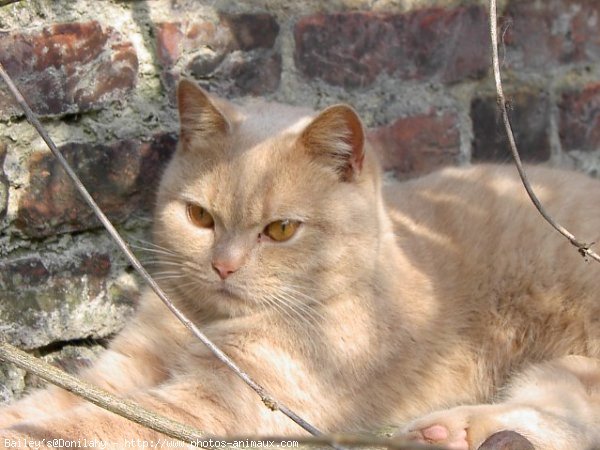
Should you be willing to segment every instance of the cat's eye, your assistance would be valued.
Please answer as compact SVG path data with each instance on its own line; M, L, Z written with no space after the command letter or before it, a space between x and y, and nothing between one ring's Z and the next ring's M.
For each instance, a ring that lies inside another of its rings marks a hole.
M287 219L285 220L281 220L275 221L266 226L264 232L266 235L275 241L280 242L286 241L290 239L297 231L301 223L302 222Z
M214 225L214 220L210 213L200 206L195 204L189 203L187 206L187 214L189 219L195 226L203 228L212 228Z

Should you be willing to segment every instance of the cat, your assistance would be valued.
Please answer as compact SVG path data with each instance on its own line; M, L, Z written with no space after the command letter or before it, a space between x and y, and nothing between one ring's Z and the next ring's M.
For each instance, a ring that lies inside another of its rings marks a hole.
M240 106L210 95L188 79L178 84L177 99L180 121L180 142L159 186L151 251L160 261L157 279L175 302L217 345L279 400L325 432L372 430L394 424L399 437L461 450L476 450L492 433L514 429L541 450L588 449L600 443L600 268L580 255L548 226L531 205L513 168L490 165L450 168L407 182L383 181L376 155L353 108L337 104L317 113L301 108L255 101ZM242 435L299 435L303 431L280 413L268 410L254 393L200 343L167 311L151 290L145 292L136 315L95 364L80 376L167 416L195 426L213 436ZM22 437L76 439L90 436L121 445L127 439L157 440L160 435L76 398L52 386L0 410L0 448ZM557 219L577 235L596 238L600 232L600 181L575 173L532 166L529 172L540 198Z

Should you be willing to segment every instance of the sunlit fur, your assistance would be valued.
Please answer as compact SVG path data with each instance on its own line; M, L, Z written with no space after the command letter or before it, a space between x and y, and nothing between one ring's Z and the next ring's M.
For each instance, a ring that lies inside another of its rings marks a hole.
M170 297L215 343L276 397L323 431L372 430L395 424L401 436L423 442L429 436L446 436L435 441L459 449L476 449L487 436L504 428L524 433L541 450L585 448L600 444L600 296L600 265L584 261L571 245L552 231L531 205L512 168L496 166L449 168L415 181L382 183L379 167L354 111L338 105L320 114L299 108L256 101L239 106L211 97L186 80L180 84L178 98L181 121L181 143L162 179L157 199L153 242L139 242L136 248ZM150 291L145 292L136 315L96 364L81 376L171 417L198 427L210 435L299 434L301 430L283 415L266 409L259 398L178 323ZM133 438L156 439L158 435L50 387L0 411L0 438L21 436L77 438L94 437L118 442ZM600 183L577 173L530 167L534 185L549 210L578 236L591 241L600 239ZM269 223L286 219L302 222L292 239L277 243L263 233ZM203 206L214 218L214 227L198 227L186 214L187 203ZM232 270L221 278L213 266L218 263Z

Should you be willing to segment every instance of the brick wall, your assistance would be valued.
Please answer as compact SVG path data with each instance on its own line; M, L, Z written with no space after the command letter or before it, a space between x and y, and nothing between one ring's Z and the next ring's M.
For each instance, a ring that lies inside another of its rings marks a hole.
M75 0L67 2L25 1L0 8L0 59L101 206L129 239L146 239L153 189L176 144L177 120L173 104L174 86L181 72L193 77L210 90L231 98L257 94L277 101L320 108L336 102L348 102L358 109L380 150L384 168L402 178L419 175L449 164L509 160L496 106L490 70L486 2L473 0L356 0L306 1L258 0L253 2L176 0L114 2L106 0ZM139 283L12 100L4 86L0 86L0 330L13 342L70 369L87 363L95 350L120 328L136 302ZM600 5L597 0L507 0L502 3L503 69L517 139L525 161L578 168L598 177L600 173ZM0 402L20 393L25 384L37 383L16 369L0 365Z

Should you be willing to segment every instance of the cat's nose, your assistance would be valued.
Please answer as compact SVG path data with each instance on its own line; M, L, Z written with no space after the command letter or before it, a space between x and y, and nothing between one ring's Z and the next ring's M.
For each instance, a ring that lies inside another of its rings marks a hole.
M239 267L234 262L228 261L212 261L212 267L222 280L224 280L236 271Z

